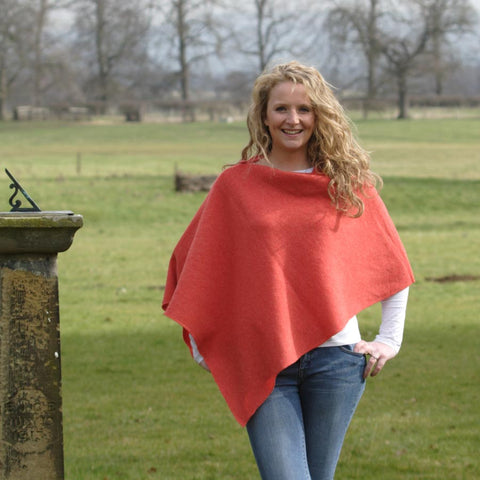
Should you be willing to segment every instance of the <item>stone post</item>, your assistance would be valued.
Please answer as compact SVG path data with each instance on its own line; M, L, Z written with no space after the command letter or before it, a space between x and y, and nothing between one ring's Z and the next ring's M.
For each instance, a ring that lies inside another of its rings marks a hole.
M0 214L0 476L1 480L64 480L64 472L61 384L57 254L68 249L72 243L75 231L83 225L82 216L67 212L10 212Z

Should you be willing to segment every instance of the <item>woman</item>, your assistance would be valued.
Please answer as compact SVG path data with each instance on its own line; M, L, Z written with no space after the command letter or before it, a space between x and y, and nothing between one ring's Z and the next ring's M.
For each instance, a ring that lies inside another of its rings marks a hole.
M184 327L184 338L197 362L210 370L237 421L246 426L262 479L273 480L332 480L346 431L364 389L366 376L378 374L388 360L396 355L401 345L409 284L413 283L413 274L397 232L374 187L379 179L369 168L369 156L356 142L340 105L317 70L292 61L265 72L256 80L247 122L251 138L239 163L223 171L176 247L170 263L163 305L167 315ZM379 333L373 342L361 340L356 314L376 302L382 302L382 319Z

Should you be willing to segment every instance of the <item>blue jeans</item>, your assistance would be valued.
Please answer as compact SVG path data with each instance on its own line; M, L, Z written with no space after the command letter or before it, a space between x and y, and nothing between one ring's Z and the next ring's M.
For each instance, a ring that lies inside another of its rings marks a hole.
M332 480L347 429L365 387L365 382L362 375L366 364L365 355L353 353L353 344L340 347L327 347L317 348L305 354L296 362L278 374L274 390L247 423L247 430L262 480Z

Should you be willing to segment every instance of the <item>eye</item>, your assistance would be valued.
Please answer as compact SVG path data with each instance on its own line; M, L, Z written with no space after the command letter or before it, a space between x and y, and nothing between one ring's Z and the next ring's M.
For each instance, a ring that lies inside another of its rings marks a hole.
M277 106L275 109L275 111L279 112L283 112L286 111L286 107L284 106Z
M311 107L307 106L301 106L299 109L300 112L305 113L310 113L311 111Z

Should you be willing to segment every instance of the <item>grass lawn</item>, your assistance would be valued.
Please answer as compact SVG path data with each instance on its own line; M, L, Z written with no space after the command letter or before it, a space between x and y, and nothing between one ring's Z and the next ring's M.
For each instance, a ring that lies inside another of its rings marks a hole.
M71 210L84 216L85 226L78 232L70 250L59 255L66 480L197 480L258 479L246 432L236 424L210 376L195 365L181 339L180 327L163 317L160 306L169 256L178 238L203 199L205 194L176 194L173 190L173 173L175 166L188 172L217 173L224 164L235 162L248 136L243 124L129 124L109 125L0 123L0 159L43 210ZM404 344L398 357L376 379L371 379L348 434L336 476L341 480L480 479L480 376L479 281L432 281L451 275L480 276L480 121L476 119L403 121L375 120L357 122L358 134L364 146L372 152L374 169L384 177L385 184L382 194L406 246L418 281L411 290ZM360 315L363 336L371 340L378 328L380 309L376 305ZM0 172L0 210L8 211L9 179Z

